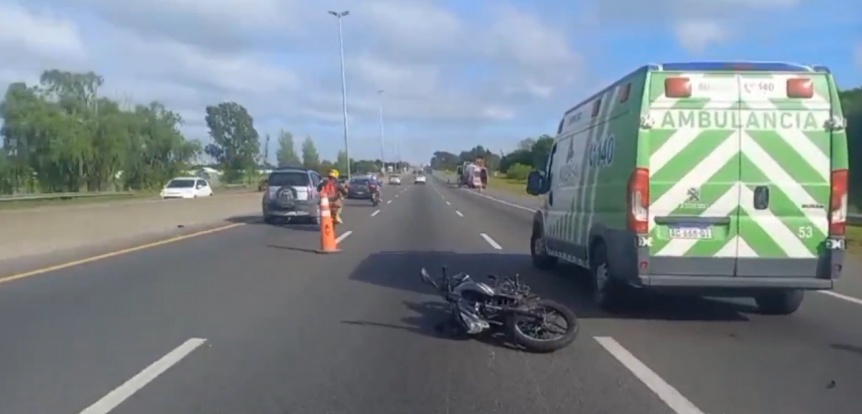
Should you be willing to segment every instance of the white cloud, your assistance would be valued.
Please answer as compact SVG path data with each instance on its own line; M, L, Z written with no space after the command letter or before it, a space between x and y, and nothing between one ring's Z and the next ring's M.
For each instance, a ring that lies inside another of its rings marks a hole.
M696 52L703 52L709 45L721 43L729 39L730 35L728 28L722 26L719 22L702 19L695 20L681 21L676 24L675 33L680 44L687 49Z
M32 13L15 4L0 4L0 54L4 61L18 58L17 54L25 55L25 59L44 59L48 60L56 58L70 60L77 60L84 57L84 45L77 28L72 22L60 18L54 13L47 11Z

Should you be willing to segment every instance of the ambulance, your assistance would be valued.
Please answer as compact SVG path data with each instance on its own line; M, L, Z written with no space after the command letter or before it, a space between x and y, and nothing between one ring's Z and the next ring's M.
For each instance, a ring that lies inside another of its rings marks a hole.
M531 238L531 253L534 265L547 270L561 260L586 268L592 280L594 302L610 311L628 303L632 293L648 290L697 295L753 298L762 313L787 315L798 311L807 290L832 290L841 273L844 258L848 187L848 156L845 124L834 78L826 67L777 62L684 62L645 65L568 110L560 122L554 146L544 169L530 173L526 192L543 197L543 205L534 215Z

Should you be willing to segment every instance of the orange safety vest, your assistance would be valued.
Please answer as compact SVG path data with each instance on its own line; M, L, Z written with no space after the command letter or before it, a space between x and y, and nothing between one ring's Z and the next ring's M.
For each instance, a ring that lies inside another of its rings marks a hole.
M324 185L322 191L322 196L329 198L331 203L334 203L340 200L341 196L340 192L338 191L338 187L335 180L329 179Z

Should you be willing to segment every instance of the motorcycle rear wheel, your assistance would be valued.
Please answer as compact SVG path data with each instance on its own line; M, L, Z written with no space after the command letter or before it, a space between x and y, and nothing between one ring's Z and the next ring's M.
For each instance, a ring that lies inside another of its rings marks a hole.
M506 320L505 327L506 331L515 343L530 352L541 353L548 353L556 351L570 345L576 338L579 331L579 324L576 316L573 311L566 306L551 300L543 299L524 306L532 309L543 308L551 311L564 319L566 323L565 332L551 339L538 338L530 333L526 333L519 323L527 321L528 317L522 315L514 314L510 315Z

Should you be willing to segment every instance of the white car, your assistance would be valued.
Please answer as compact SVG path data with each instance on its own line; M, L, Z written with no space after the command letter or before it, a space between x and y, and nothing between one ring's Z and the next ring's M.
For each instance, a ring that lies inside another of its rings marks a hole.
M196 177L177 177L168 182L162 190L160 194L162 199L177 198L187 199L212 196L213 191L207 180Z
M401 185L401 178L396 176L391 176L389 179L389 184L392 185Z
M422 175L417 175L414 180L414 184L426 184L426 176Z

